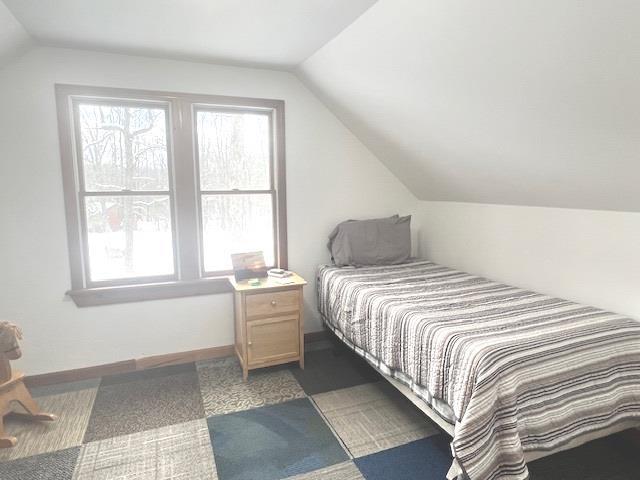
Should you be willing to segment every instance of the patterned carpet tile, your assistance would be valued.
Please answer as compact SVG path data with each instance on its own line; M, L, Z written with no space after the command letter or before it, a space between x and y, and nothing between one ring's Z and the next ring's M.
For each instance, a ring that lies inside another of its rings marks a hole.
M405 445L386 450L354 460L366 480L414 480L418 479L425 480L444 480L452 461L449 449L449 440L442 435L436 435L431 437L415 441Z
M71 480L78 455L80 447L75 447L66 449L5 462L0 462L0 478L3 480Z
M190 363L187 368L178 369L171 367L133 373L146 375L125 374L103 379L98 391L84 439L84 443L124 435L203 418L204 414L195 365Z
M353 462L348 461L322 469L288 478L287 480L364 480L364 478L357 467Z
M211 480L217 478L206 420L202 419L89 443L82 447L74 475L72 480Z
M248 381L243 381L241 366L236 358L230 358L200 363L197 368L205 412L207 416L230 413L273 404L304 397L305 393L302 388L288 369L280 367L267 368L250 372Z
M339 389L346 388L380 380L380 375L363 360L344 348L333 348L329 349L308 352L305 356L305 369L293 368L292 372L308 396Z
M385 382L366 384L316 395L311 397L354 457L359 457L394 447L439 433L431 421L391 386Z
M210 429L218 475L221 480L276 480L316 470L348 460L347 454L310 401L305 398L265 407L212 417L207 420Z
M81 445L96 396L97 389L94 387L83 389L77 389L62 393L38 397L36 400L42 410L48 413L52 413L58 416L57 420L53 422L36 422L19 418L5 417L5 430L18 439L17 445L12 448L0 450L0 461L10 460L73 447Z

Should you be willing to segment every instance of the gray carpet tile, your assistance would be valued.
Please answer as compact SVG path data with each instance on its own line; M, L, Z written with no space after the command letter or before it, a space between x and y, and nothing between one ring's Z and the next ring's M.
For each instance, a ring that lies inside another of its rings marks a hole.
M71 480L78 455L80 447L75 447L66 449L5 462L0 462L0 479L5 480Z
M82 447L72 480L212 480L217 478L206 420L202 419L89 443Z
M6 431L18 439L17 445L12 448L0 450L0 461L25 457L68 448L81 445L93 406L97 390L95 386L52 395L38 397L36 400L42 410L48 413L56 414L59 418L53 422L37 422L19 418L5 417L5 423Z
M334 343L330 340L322 340L318 341L312 342L305 344L305 353L321 350L325 350L330 349L334 347Z
M314 395L313 400L354 457L359 457L394 447L436 434L438 430L432 422L391 386L385 382L377 382Z
M197 368L200 386L206 416L229 413L279 403L298 398L303 398L305 393L289 369L278 367L267 368L251 371L247 381L243 381L241 366L236 358L228 358L199 363Z
M302 474L287 478L287 480L364 480L364 478L357 467L353 462L349 461L325 468Z
M84 439L84 443L124 435L203 418L204 414L195 365L191 364L189 369L178 370L173 368L155 369L147 375L132 375L128 374L103 379L98 391Z
M622 433L590 442L582 446L533 461L528 466L531 480L640 480L640 458L636 447Z
M293 366L292 372L304 390L307 395L311 395L380 380L379 374L363 360L345 348L338 347L336 348L313 351L308 352L305 356L305 370Z
M316 470L348 460L347 454L317 411L308 399L304 398L269 406L229 414L210 417L207 421L210 429L218 475L221 480L275 480Z
M152 368L144 370L130 372L106 376L102 378L101 385L107 386L112 385L139 381L165 377L178 374L195 372L195 364L191 362L188 363L163 367Z

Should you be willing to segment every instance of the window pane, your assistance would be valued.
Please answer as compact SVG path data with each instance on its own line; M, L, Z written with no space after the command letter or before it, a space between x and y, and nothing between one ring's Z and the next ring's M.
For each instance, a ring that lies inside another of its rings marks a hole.
M266 266L274 266L274 230L272 212L272 199L270 194L252 194L250 195L203 195L202 200L204 267L205 271L210 272L232 269L230 257L231 253L238 253L263 250Z
M270 188L270 163L269 116L262 114L197 111L197 133L201 190L261 189L265 190Z
M117 197L105 196L94 197L85 197L91 280L96 281L143 276L169 275L174 273L170 202L168 196L121 196Z
M81 104L79 108L79 118L82 148L82 156L85 186L86 191L155 190L168 190L168 172L165 110L158 108L147 108L124 106L113 106Z

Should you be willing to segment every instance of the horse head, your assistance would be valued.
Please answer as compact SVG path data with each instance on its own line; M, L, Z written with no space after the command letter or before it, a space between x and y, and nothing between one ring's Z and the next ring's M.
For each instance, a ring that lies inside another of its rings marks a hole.
M21 352L18 340L22 339L22 331L15 325L5 321L6 322L0 322L0 354L5 356L12 361L21 357Z

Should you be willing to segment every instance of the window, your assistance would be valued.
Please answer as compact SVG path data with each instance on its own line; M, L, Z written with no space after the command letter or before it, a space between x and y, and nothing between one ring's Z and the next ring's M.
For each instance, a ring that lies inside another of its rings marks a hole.
M230 254L237 252L262 250L268 265L286 268L286 227L284 177L284 106L282 101L56 85L72 285L69 294L79 306L218 292L229 288L225 276L231 273Z
M173 223L167 139L168 109L166 105L132 104L121 102L79 100L74 103L74 122L78 145L78 193L83 225L86 232L86 250L88 283L112 282L124 283L125 279L138 280L142 278L167 279L175 278L175 267Z
M199 172L199 192L203 254L203 268L205 272L231 270L230 253L263 250L267 265L275 265L274 218L273 218L275 195L272 185L270 154L270 117L264 113L227 111L205 108L196 108L197 153Z

